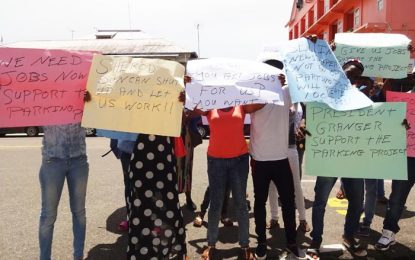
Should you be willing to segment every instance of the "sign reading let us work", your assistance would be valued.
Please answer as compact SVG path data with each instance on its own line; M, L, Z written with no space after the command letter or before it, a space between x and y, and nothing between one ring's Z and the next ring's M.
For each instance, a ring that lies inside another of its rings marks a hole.
M85 127L134 133L153 134L167 136L180 136L183 103L179 103L179 93L184 90L184 66L176 62L157 59L150 59L96 55L94 57L87 85L88 90L91 94L92 100L86 103L82 123Z
M401 102L396 103L375 103L370 107L358 110L342 111L336 111L321 103L308 103L307 108L307 128L311 135L306 137L305 170L307 174L317 176L362 178L379 179L394 179L407 180L406 129L402 124L406 111L406 104Z
M85 89L93 54L88 52L78 52L58 50L27 49L19 48L0 48L0 127L10 127L36 125L48 125L80 122L82 117L84 103L83 101Z

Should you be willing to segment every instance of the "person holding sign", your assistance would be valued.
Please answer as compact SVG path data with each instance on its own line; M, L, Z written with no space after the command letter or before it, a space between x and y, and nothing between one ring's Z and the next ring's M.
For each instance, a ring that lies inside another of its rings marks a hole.
M365 248L355 240L354 236L359 227L359 223L363 201L364 193L364 184L363 179L347 178L342 178L343 187L345 191L349 204L348 205L344 228L343 243L354 255L361 257L367 255L367 252ZM315 192L315 197L312 212L312 223L313 229L311 233L312 241L307 253L309 255L313 257L319 257L319 249L321 245L324 225L324 217L325 209L328 199L330 193L337 180L337 177L326 177L318 176L316 182L314 190ZM353 86L356 86L357 81L363 73L364 68L360 61L356 60L348 60L342 67L347 77Z
M39 227L40 260L46 260L51 259L51 252L54 226L57 216L57 211L65 179L67 180L73 224L73 236L74 234L73 246L74 250L73 255L74 259L83 259L84 246L86 229L86 220L85 203L88 177L89 167L86 153L85 130L81 126L79 122L74 124L47 126L43 127L44 132L42 152L42 163L39 174L39 178L41 187L41 197L42 203Z
M285 234L287 242L287 250L291 252L297 259L305 259L305 253L297 246L296 239L296 229L293 176L288 160L289 114L291 105L291 100L287 86L283 86L284 105L265 104L251 105L251 125L250 154L252 158L251 163L255 197L254 208L255 221L258 245L255 252L256 259L266 259L267 254L266 233L266 211L265 206L271 181L276 185L281 200L283 217L285 228ZM275 63L269 62L272 67Z
M177 185L176 157L183 157L185 153L183 142L180 137L176 138L165 136L139 133L137 138L129 165L129 183L131 191L128 197L129 213L129 227L127 257L129 259L167 259L174 257L181 260L188 259L185 238L185 228L182 213L180 207ZM180 103L184 101L184 96L180 94L179 99Z
M411 190L415 183L415 157L408 155L407 160L407 164L408 180L393 180L392 183L392 192L391 192L385 218L383 224L382 235L379 239L375 245L375 249L382 251L389 250L390 246L396 244L396 235L400 230L398 223L401 217L408 197ZM410 95L414 95L415 90L413 89L409 91ZM406 125L408 131L410 127L407 122L407 121L402 123ZM412 98L406 101L412 103L414 99ZM409 132L408 134L407 142L411 139ZM413 69L413 77L415 76L414 71ZM387 95L387 99L389 102L388 93ZM407 143L407 147L409 147L409 143ZM408 106L410 105L408 102Z
M242 258L247 260L254 259L249 247L249 219L246 198L246 190L249 167L249 159L248 148L244 134L244 121L246 113L248 113L249 106L241 106L229 107L221 109L213 109L205 112L198 109L197 107L193 110L195 114L206 116L210 127L210 136L207 154L210 204L208 215L209 220L208 225L207 237L208 243L202 254L202 259L209 260L215 259L215 249L219 231L218 227L221 216L224 200L228 187L231 189L237 213L239 237L239 243L241 247L242 254Z
M86 216L85 205L89 166L87 159L85 138L86 134L80 123L72 123L63 125L51 125L43 127L44 132L42 152L42 162L39 175L41 190L41 211L39 225L39 234L40 260L47 260L51 259L51 254L54 226L57 216L57 211L64 183L66 178L69 192L70 208L72 213L73 227L73 258L77 260L83 258L86 229ZM90 97L87 92L84 97L84 101L90 101Z

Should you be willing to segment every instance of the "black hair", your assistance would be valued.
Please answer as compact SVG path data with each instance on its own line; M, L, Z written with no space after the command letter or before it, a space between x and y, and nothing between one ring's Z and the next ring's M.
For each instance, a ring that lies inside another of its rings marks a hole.
M263 62L265 63L272 66L277 68L281 70L283 69L284 65L281 61L273 59L269 59L271 60L267 60Z

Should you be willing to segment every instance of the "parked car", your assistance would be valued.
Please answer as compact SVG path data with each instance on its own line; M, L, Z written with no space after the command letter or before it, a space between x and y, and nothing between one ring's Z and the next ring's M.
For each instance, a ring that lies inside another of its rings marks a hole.
M28 137L29 136L31 137L38 136L38 134L43 132L43 131L42 127L38 126L28 126L26 127L18 127L4 128L0 128L0 136L4 136L7 134L22 133L26 133Z
M26 136L34 137L39 135L39 133L43 133L43 131L42 127L38 126L30 126L26 127L18 127L4 128L0 128L0 137L2 137L6 135L7 134L25 133L28 135ZM86 134L88 136L95 136L96 134L96 129L92 128L85 128Z

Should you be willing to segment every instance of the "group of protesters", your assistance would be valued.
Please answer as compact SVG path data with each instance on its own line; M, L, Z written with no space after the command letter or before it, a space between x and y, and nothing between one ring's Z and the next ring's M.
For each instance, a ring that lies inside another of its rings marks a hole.
M306 221L304 199L301 184L301 165L304 139L307 134L304 104L292 103L283 71L284 63L273 58L263 61L280 70L278 78L282 86L284 105L266 104L254 104L202 111L197 109L184 112L182 138L137 133L132 140L112 140L112 149L121 161L125 187L126 220L119 224L119 228L128 232L127 259L189 259L186 244L186 233L179 197L180 192L186 192L186 204L189 209L195 210L196 206L191 197L193 147L202 142L195 126L196 118L202 115L207 117L210 128L210 136L207 154L207 170L209 185L201 211L193 223L196 227L200 227L209 204L208 215L207 244L201 255L202 259L216 259L219 221L227 225L234 225L225 214L228 197L232 194L239 235L242 259L267 259L267 246L266 229L278 227L278 204L281 205L286 241L286 250L298 259L304 259L308 256L317 259L323 238L325 208L331 191L338 177L317 177L315 188L311 227ZM83 259L86 228L85 200L89 168L86 151L85 133L80 123L66 125L46 126L44 132L40 178L42 202L39 230L40 260L51 259L53 230L60 198L64 183L67 178L73 223L73 259ZM357 256L367 256L366 247L355 237L367 233L373 217L375 199L364 198L369 186L376 192L377 185L370 186L371 180L352 178L341 178L342 190L349 203L342 237L343 243L351 253ZM415 181L415 158L408 157L408 180L393 180L381 237L374 247L379 250L388 250L395 242L395 236L399 229L398 223L401 216L409 193ZM250 249L247 192L247 182L250 167L254 189L254 214L257 245L255 249ZM349 60L341 66L353 87L358 87L364 67L359 60ZM297 230L310 233L312 241L308 249L304 250L297 244ZM251 118L249 146L244 135L244 119L248 113ZM271 210L271 218L267 224L266 205L268 200ZM364 222L359 223L363 208L366 216ZM296 224L296 208L299 213L299 225ZM90 101L88 92L85 96L85 102ZM179 101L184 103L184 97L180 94ZM193 79L185 76L186 83Z

